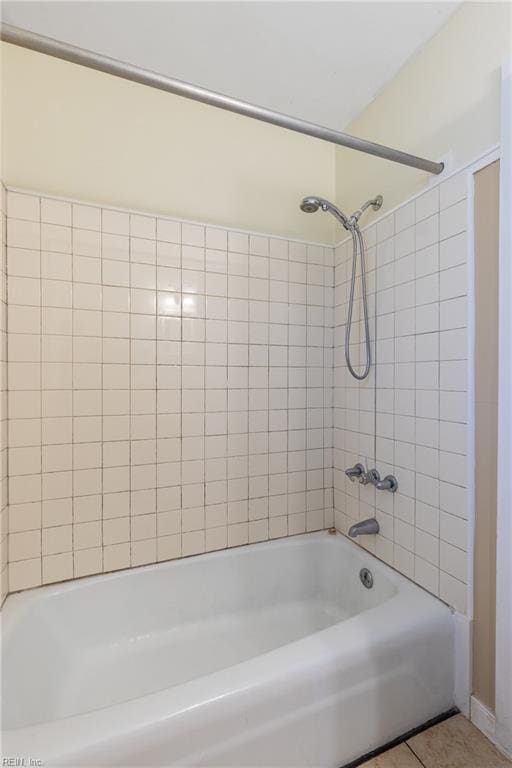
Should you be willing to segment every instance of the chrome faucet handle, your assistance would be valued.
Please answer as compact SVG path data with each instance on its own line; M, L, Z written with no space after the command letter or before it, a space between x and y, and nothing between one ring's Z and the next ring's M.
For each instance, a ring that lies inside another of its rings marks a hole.
M366 474L365 468L362 464L358 463L353 466L345 470L346 475L352 482L356 479L362 479Z
M396 478L392 475L387 475L384 479L379 481L375 483L376 490L387 490L393 493L397 491L398 487L398 483Z

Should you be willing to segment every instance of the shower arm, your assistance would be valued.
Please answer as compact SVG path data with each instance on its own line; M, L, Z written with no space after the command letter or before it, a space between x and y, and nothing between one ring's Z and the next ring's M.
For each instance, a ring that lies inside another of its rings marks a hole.
M116 59L8 24L1 24L0 29L0 39L6 42L154 88L252 118L338 145L346 147L437 175L443 171L445 165L441 162L436 162L325 127L259 106L176 79L120 61Z
M379 195L375 198L367 201L349 217L349 223L352 225L356 225L362 215L367 209L367 208L371 207L375 210L377 210L381 207L383 200L382 195Z

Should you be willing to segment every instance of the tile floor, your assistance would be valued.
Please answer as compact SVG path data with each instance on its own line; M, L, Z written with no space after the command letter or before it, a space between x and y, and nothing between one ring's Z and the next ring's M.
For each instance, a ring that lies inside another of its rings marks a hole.
M456 715L413 737L396 747L366 762L361 768L510 768L512 762L499 753L492 743L462 715Z

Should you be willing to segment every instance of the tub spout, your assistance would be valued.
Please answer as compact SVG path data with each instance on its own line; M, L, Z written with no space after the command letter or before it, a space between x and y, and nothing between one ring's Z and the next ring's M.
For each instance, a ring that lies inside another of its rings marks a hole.
M348 533L350 537L354 538L360 535L364 535L377 534L380 529L378 521L374 518L370 518L359 522L351 526Z

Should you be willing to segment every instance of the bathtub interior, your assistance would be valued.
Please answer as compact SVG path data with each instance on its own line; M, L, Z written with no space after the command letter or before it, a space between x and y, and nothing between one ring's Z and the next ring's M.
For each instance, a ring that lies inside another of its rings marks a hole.
M376 577L373 589L365 589L358 576L365 557L354 547L322 534L195 557L173 563L165 563L9 597L6 609L7 626L3 646L3 725L7 728L19 728L88 712L162 690L220 670L310 635L387 601L398 591L395 584L382 567L371 562Z

